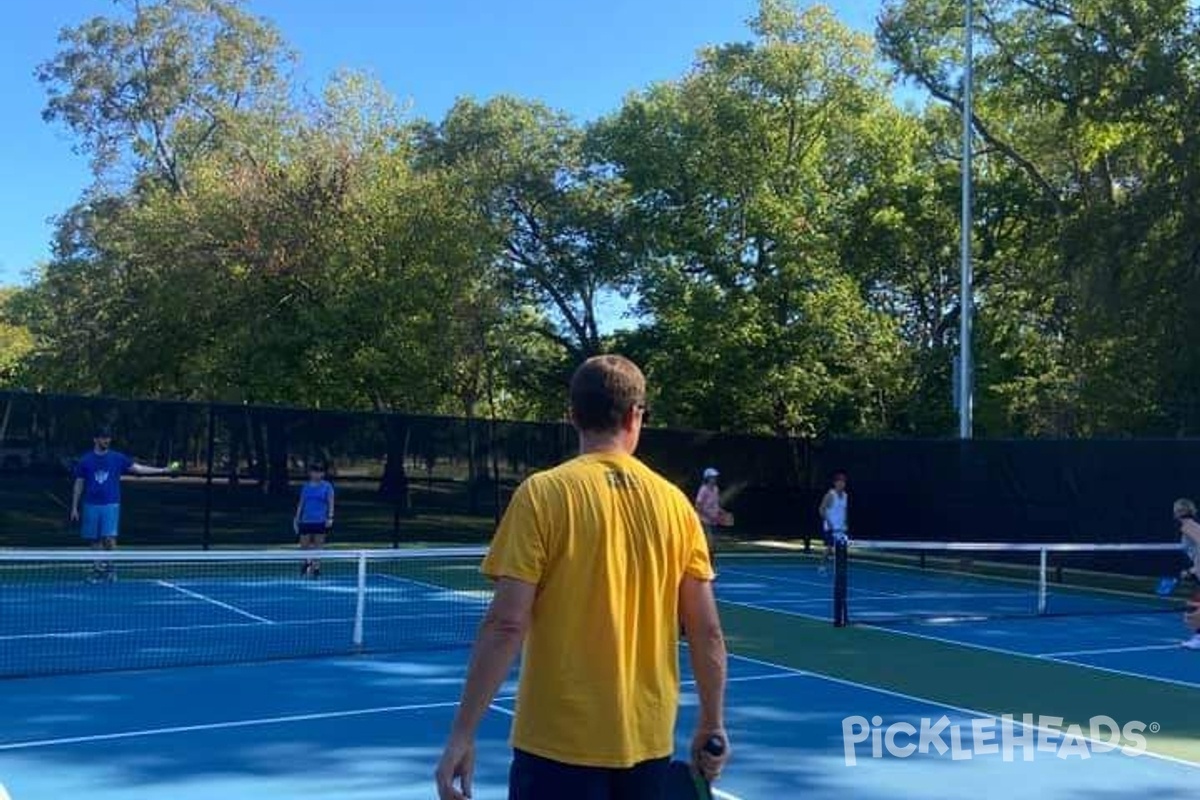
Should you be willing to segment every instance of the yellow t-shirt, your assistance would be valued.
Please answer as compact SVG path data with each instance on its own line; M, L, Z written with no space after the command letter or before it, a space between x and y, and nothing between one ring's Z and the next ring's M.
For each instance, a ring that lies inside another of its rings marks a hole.
M538 586L530 630L525 642L511 745L533 754L574 765L620 768L672 754L679 689L678 636L678 590L685 573L703 581L714 578L705 537L695 510L683 493L632 456L609 453L584 455L527 479L514 494L481 568L487 576L517 579Z

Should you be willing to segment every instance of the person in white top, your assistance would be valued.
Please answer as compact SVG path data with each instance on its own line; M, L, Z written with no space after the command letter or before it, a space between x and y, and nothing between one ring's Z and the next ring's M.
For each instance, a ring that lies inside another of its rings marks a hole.
M848 514L849 496L846 488L847 474L840 471L835 473L832 478L832 487L826 492L819 506L819 512L822 522L822 533L826 548L819 570L821 574L825 574L833 555L833 548L836 541L847 539L849 531Z
M1184 647L1191 650L1200 651L1200 587L1197 583L1200 579L1200 524L1195 519L1197 511L1195 503L1191 499L1181 498L1173 504L1173 516L1180 526L1181 541L1188 556L1189 565L1180 577L1192 583L1192 594L1188 612L1185 616L1185 624L1194 633L1182 643Z

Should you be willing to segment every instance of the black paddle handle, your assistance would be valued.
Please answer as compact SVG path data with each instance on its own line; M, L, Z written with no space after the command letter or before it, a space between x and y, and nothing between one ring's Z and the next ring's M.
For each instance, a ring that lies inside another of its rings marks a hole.
M704 746L704 751L715 757L720 757L725 751L725 741L720 737L714 735L708 739Z

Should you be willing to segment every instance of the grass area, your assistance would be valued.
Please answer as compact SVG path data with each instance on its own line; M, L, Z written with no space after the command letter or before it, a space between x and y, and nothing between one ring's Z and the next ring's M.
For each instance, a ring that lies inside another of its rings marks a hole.
M172 479L128 479L122 485L121 547L184 548L202 546L205 540L205 518L208 513L211 547L238 548L286 546L296 541L291 528L298 486L285 496L266 495L253 481L234 486L215 484L207 511L205 482L197 478ZM479 544L489 541L496 521L491 506L481 500L473 514L466 485L415 480L410 484L411 512L396 519L393 504L377 492L374 482L344 482L337 485L337 523L330 546L362 546ZM10 475L0 482L0 547L78 548L79 536L68 518L71 488L69 480L29 475ZM720 549L742 547L737 535L748 536L750 529L743 525L721 540Z
M204 481L193 479L142 479L125 481L122 488L121 546L166 548L202 546L205 541L205 517L209 516L209 543L215 547L256 547L288 545L295 541L291 523L296 503L294 492L284 496L265 495L254 483L214 487L208 508ZM471 514L464 498L446 497L448 490L443 486L430 493L414 486L412 512L397 518L394 506L368 482L339 485L333 544L351 542L378 547L399 543L485 543L495 527L493 513ZM11 476L0 482L0 547L79 547L77 528L69 523L70 482L27 476Z

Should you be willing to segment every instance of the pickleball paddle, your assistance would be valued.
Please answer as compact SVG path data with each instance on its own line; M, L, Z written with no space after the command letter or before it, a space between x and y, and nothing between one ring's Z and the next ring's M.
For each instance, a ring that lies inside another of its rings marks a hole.
M703 776L694 771L690 763L674 759L669 765L668 772L667 791L664 800L713 800L711 785ZM724 741L714 735L705 745L704 750L714 756L720 756L725 750Z

